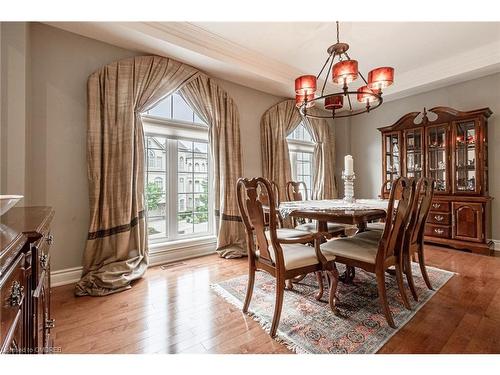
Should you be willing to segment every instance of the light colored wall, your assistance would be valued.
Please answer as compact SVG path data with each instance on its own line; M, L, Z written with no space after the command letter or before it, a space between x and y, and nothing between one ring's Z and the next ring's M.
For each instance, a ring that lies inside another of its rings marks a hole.
M26 182L26 133L29 120L29 89L30 75L29 68L30 64L29 51L30 46L29 27L25 22L2 22L1 27L1 62L0 66L1 96L1 142L0 158L1 162L0 194L16 194L27 195ZM19 205L25 204L29 197L27 197Z
M87 233L89 216L86 159L86 105L86 85L88 76L101 66L122 58L133 56L135 53L38 23L30 24L31 31L32 107L29 133L30 155L28 161L28 179L32 205L50 205L56 210L52 228L55 239L52 251L52 266L54 270L80 266Z
M54 207L56 212L53 225L55 241L52 251L52 266L54 270L80 266L88 228L88 190L86 170L86 87L87 77L98 68L113 61L138 54L104 43L83 37L45 25L36 23L31 25L32 89L32 102L30 135L29 180L33 205L49 205ZM239 109L243 159L243 171L246 176L261 175L260 149L260 118L263 112L282 99L277 97L221 80L219 82L235 101Z
M260 121L262 116L265 111L275 104L281 102L285 98L279 97L255 90L227 81L217 80L220 85L225 89L237 104L240 115L240 126L241 138L243 173L244 177L254 177L262 175L260 132Z
M495 198L492 203L493 223L492 221L493 239L500 239L500 128L500 74L494 74L432 91L385 103L378 109L368 114L358 116L350 119L350 134L344 134L344 138L338 138L337 145L349 142L354 160L356 173L355 194L359 197L377 197L382 182L381 171L381 134L376 128L393 124L404 114L414 111L422 111L425 105L427 109L437 106L446 106L465 111L486 107L490 107L493 113L488 122L489 148L489 172L490 180L489 185L490 195ZM337 152L338 163L341 163L340 156ZM336 128L342 126L336 124Z

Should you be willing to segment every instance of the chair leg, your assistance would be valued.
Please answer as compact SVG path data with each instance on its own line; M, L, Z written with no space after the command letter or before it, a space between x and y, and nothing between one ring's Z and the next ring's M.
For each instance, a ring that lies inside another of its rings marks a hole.
M388 305L386 289L385 284L385 271L382 269L376 271L377 285L380 303L382 306L384 314L389 326L393 328L396 328L391 312Z
M270 336L274 338L276 334L281 314L284 294L284 287L285 283L282 278L276 278L276 297L275 306L272 323L270 332Z
M426 268L425 263L425 259L424 254L423 245L418 247L418 260L421 272L428 289L433 290L434 290L431 284Z
M316 274L317 281L318 285L318 291L315 295L316 300L320 301L324 293L323 279L323 275L321 271L317 271Z
M411 263L411 259L412 255L408 254L407 253L404 257L404 272L412 295L414 300L418 302L418 295L417 295L413 277Z
M329 304L332 311L332 312L336 313L337 311L336 305L337 299L336 293L337 291L339 277L339 273L337 269L335 264L334 264L331 269L327 271L327 275L328 275L330 281L329 296Z
M256 271L255 266L250 265L249 268L249 272L246 295L243 307L243 313L247 313L250 302L252 297L254 286L255 277L255 273Z
M399 291L400 294L404 305L406 309L411 310L411 306L408 299L404 286L403 280L403 276L402 267L399 261L395 266L396 273L396 277Z

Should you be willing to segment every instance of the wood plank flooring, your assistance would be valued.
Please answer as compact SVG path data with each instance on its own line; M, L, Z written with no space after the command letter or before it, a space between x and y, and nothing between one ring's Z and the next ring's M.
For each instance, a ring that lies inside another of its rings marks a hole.
M213 255L172 264L164 269L158 266L148 270L146 277L138 281L131 290L106 297L73 297L73 284L52 289L52 308L56 324L53 334L55 345L65 353L291 353L288 349L270 338L260 325L211 291L210 284L247 273L247 259L226 260ZM394 336L382 348L378 353L500 353L500 257L488 257L442 248L429 246L426 251L428 264L458 273Z

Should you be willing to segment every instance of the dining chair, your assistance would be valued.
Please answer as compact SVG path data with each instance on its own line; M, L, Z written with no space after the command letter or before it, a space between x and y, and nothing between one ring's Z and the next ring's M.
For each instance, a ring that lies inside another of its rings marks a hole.
M335 261L351 267L359 267L376 275L379 300L382 307L387 321L390 327L396 328L393 317L388 304L385 283L385 271L390 267L395 266L397 283L404 306L410 310L410 305L403 284L403 255L401 250L403 243L405 231L409 221L412 207L412 201L415 191L415 181L401 176L393 184L390 194L385 226L379 241L373 241L375 231L363 232L353 237L334 239L321 245L322 253L336 256ZM396 194L398 195L399 201L395 209Z
M308 191L307 187L303 181L288 181L286 184L286 196L289 201L298 201L309 200ZM314 221L310 220L300 220L296 218L291 218L295 229L301 230L305 230L311 232L317 232L317 225ZM327 223L327 232L332 236L345 235L345 226L333 223ZM304 193L303 195L301 191L301 186Z
M374 230L383 231L383 230L385 226L385 219L380 219L380 220L373 222L367 224L366 229L369 230ZM395 180L390 179L386 179L388 180L385 180L381 187L380 193L378 196L379 199L384 199L385 188L386 188L388 184L391 184L391 189L389 189L389 192L392 188L392 185L394 181Z
M420 178L417 182L411 217L406 235L404 239L403 251L404 261L404 270L410 290L415 301L418 301L418 298L415 287L412 272L411 261L414 255L418 254L418 261L422 276L429 290L433 290L426 268L424 252L424 239L425 225L429 214L435 187L435 181L430 178Z
M335 297L338 281L338 272L334 262L335 256L331 254L324 255L320 249L320 244L323 237L320 233L308 233L303 237L288 239L278 237L277 228L278 230L275 200L270 182L263 177L249 179L241 177L237 183L237 199L241 217L245 227L247 241L249 272L246 296L243 306L243 312L247 312L252 296L256 270L263 270L276 278L276 298L270 333L271 337L275 337L282 309L285 286L285 280L293 278L300 275L325 271L330 279L329 300L330 308L335 311ZM260 200L259 187L266 190L269 200L269 237L266 233L263 204ZM321 298L322 290L317 292L316 299ZM307 246L309 242L314 242L314 246Z

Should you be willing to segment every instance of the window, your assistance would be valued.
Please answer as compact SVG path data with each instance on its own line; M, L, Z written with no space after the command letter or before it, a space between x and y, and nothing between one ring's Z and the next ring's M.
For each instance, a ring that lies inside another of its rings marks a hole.
M292 177L294 181L303 181L307 187L308 193L308 199L311 199L311 195L313 183L313 162L314 142L310 133L305 127L303 123L300 123L297 127L287 138L289 148L292 173Z
M213 202L210 171L211 165L208 150L208 127L194 113L180 95L174 94L163 100L143 116L146 138L147 172L146 187L148 234L150 242L163 242L194 237L213 235Z
M206 125L204 121L200 119L184 100L178 93L174 93L161 101L154 107L147 112L146 115L165 120L171 120L196 124L201 124Z

